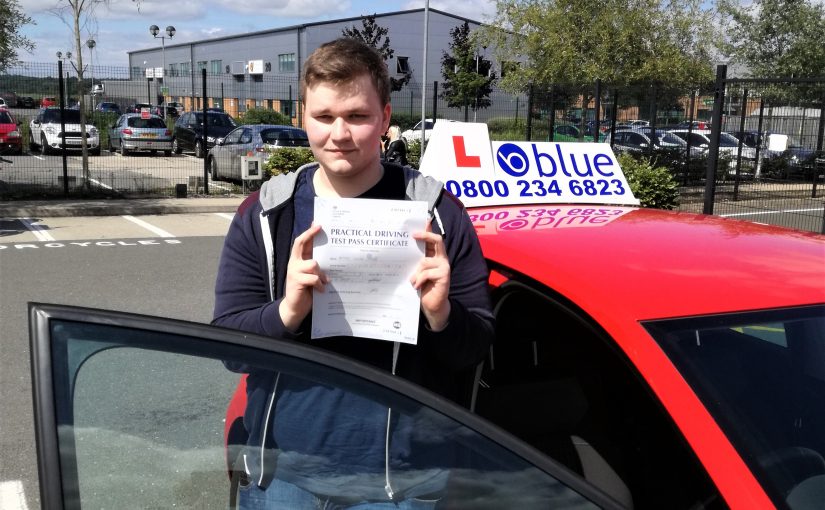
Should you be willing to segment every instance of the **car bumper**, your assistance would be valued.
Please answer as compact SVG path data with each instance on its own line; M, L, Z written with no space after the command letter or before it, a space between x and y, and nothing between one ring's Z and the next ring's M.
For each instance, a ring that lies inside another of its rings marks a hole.
M124 139L122 142L126 149L131 150L162 150L167 151L172 149L172 140L130 140Z
M73 137L72 138L66 137L65 149L82 149L81 139ZM47 140L50 147L57 149L63 148L62 141L60 138L50 138ZM93 149L98 148L100 144L98 137L87 138L87 147Z

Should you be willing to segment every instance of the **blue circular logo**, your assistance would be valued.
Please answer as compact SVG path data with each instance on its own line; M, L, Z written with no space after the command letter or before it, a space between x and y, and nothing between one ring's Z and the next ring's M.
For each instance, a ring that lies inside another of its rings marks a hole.
M529 171L529 161L526 153L521 148L514 144L510 143L505 143L499 147L496 156L499 166L507 173L515 177L522 177Z

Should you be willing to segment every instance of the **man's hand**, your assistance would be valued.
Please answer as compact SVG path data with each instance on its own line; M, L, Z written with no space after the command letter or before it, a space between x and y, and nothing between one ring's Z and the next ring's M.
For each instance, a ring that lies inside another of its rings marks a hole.
M312 289L323 291L328 279L312 256L313 238L321 230L321 226L313 224L312 226L296 238L293 244L287 269L284 297L279 306L279 313L282 320L287 329L294 332L309 313L312 307Z
M413 234L414 239L425 241L425 257L420 263L411 280L412 285L421 291L421 307L430 329L437 332L443 330L447 324L451 308L449 300L450 276L450 267L442 237L432 232L431 224L428 222L426 231Z

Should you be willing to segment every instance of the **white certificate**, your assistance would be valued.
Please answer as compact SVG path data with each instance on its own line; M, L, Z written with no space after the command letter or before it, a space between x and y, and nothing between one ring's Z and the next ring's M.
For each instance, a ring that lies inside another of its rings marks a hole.
M314 238L313 257L330 279L323 292L313 292L312 338L335 336L353 336L413 344L417 343L420 303L420 294L410 282L417 266L424 256L424 242L413 238L413 233L426 229L427 203L418 201L339 198L327 198L315 197L314 221L323 228Z

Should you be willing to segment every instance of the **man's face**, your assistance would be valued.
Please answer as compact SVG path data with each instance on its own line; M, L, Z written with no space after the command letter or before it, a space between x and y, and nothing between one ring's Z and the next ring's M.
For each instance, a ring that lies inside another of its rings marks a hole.
M333 179L344 177L356 179L360 177L368 179L372 172L380 172L380 138L387 131L391 110L390 104L383 105L368 75L361 75L348 84L338 86L325 82L306 88L305 99L304 124L311 148L322 169Z

